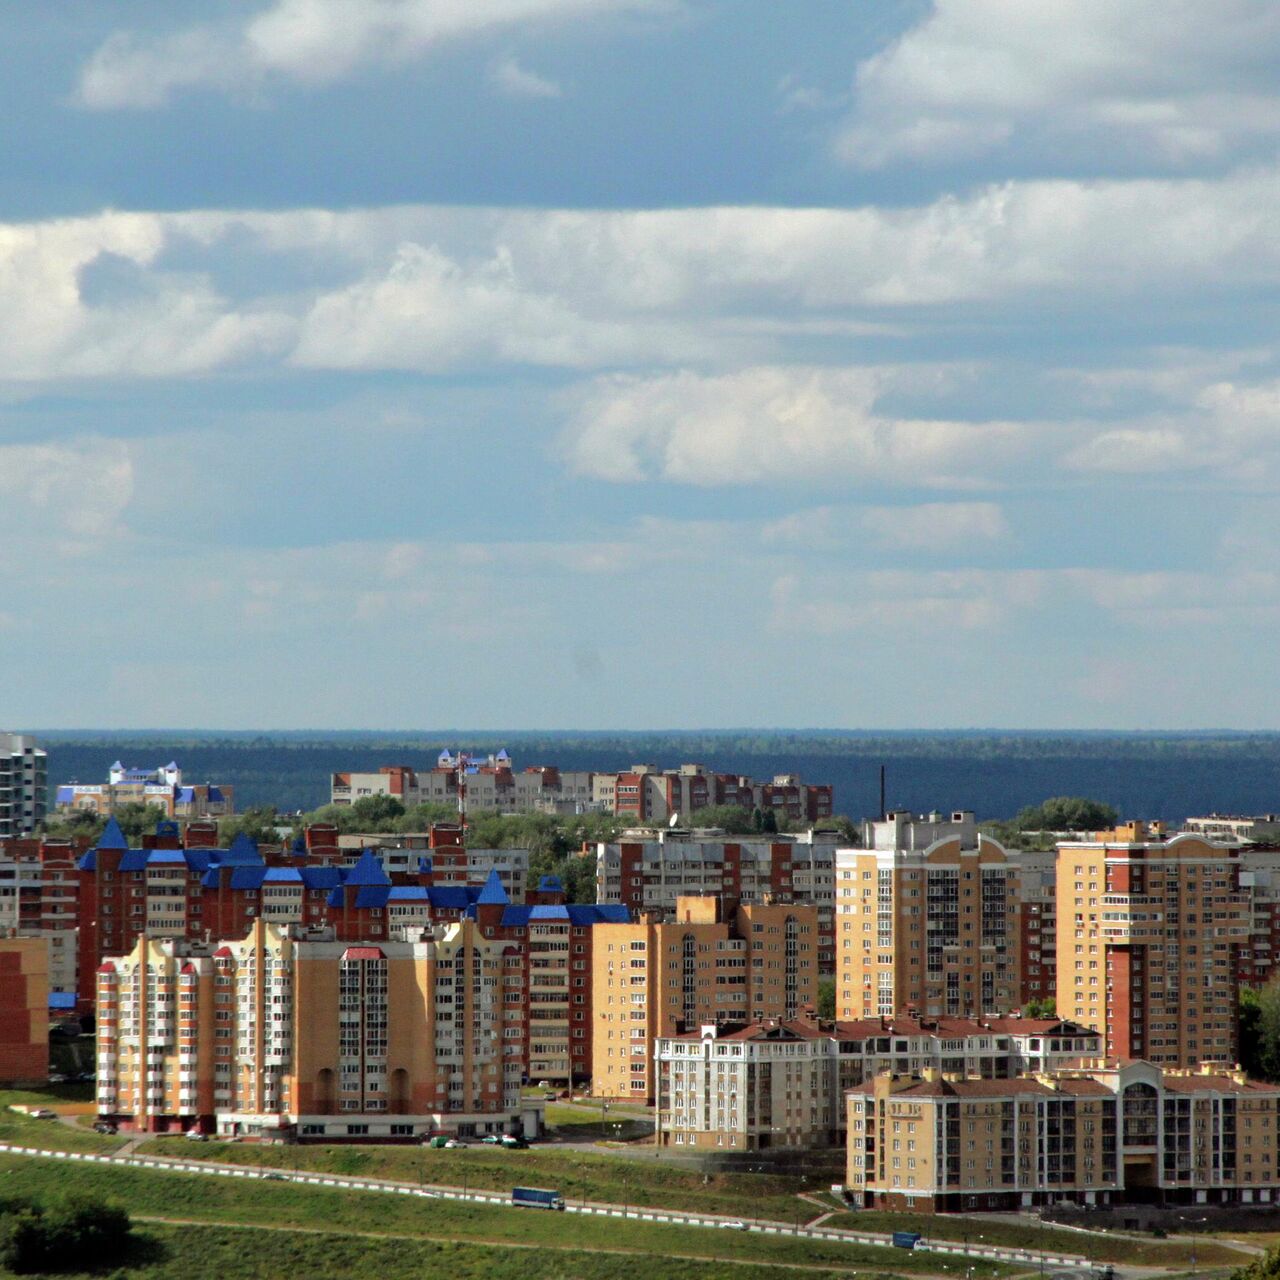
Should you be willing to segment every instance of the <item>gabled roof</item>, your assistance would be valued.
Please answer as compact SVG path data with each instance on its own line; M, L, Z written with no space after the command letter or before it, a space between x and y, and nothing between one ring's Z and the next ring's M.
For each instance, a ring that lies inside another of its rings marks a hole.
M242 832L236 836L220 859L223 865L230 865L234 864L243 865L261 865L263 861L256 842Z
M304 885L311 889L334 889L342 883L341 869L330 866L302 867L298 872Z
M537 891L543 893L561 893L565 892L564 887L559 877L552 875L540 877Z
M477 905L498 905L505 906L510 905L510 899L496 870L491 870L484 886L479 896L476 900Z
M569 913L565 905L536 905L531 908L530 915L530 921L569 921Z
M385 907L392 893L391 885L367 885L358 888L354 904L357 909L381 908Z

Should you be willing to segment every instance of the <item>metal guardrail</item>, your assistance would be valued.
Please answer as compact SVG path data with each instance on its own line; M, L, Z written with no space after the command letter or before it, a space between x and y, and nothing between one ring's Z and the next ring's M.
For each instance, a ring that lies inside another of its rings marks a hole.
M238 1166L188 1161L174 1157L123 1156L36 1148L0 1143L0 1153L112 1166L124 1165L164 1172L259 1179L266 1173L285 1181L339 1189L476 1203L516 1209L508 1194L433 1186L423 1186L261 1166ZM629 1219L673 1225L720 1229L728 1223L742 1222L748 1232L892 1248L891 1235L821 1227L794 1227L778 1222L585 1203L566 1203L566 1211L582 1215ZM1081 1256L993 1246L984 1246L922 1239L915 1250L1002 1262L1035 1263L1085 1268L1091 1264Z

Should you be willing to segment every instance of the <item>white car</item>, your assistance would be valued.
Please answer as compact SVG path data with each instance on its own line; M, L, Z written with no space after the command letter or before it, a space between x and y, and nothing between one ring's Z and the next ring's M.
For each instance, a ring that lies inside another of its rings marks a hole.
M190 1129L184 1132L184 1136L187 1140L204 1142L208 1140L208 1135L196 1129Z
M56 1114L53 1110L46 1108L38 1108L28 1113L34 1118L45 1120L46 1119L56 1119Z
M737 1219L721 1220L718 1225L722 1228L743 1231L749 1230L748 1226L744 1221Z

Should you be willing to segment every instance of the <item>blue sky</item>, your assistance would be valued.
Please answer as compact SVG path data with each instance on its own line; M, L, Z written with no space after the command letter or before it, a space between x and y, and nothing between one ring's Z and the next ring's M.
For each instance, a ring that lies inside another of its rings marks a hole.
M1265 0L801 0L224 0L220 3L67 1L8 12L0 57L0 447L2 711L8 726L635 728L761 724L848 727L1276 727L1280 614L1280 371L1277 367L1280 10Z

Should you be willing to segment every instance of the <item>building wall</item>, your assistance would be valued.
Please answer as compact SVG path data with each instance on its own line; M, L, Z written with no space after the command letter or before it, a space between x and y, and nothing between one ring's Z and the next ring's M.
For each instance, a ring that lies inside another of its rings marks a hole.
M49 981L47 940L40 937L0 937L0 1085L7 1087L38 1085L48 1081L49 1023L48 1003Z
M1057 871L1057 1007L1060 1014L1105 1032L1107 1054L1146 1059L1164 1066L1193 1066L1203 1061L1235 1062L1237 1051L1236 1017L1239 951L1249 936L1249 898L1240 890L1238 849L1213 844L1197 836L1183 835L1167 841L1120 842L1108 840L1060 844Z
M722 1020L748 1021L769 1018L792 1018L816 1005L816 908L797 904L733 904L728 899L678 898L675 921L625 925L597 924L593 939L592 1034L593 1088L596 1096L653 1100L653 1047L656 1037Z
M1021 1004L1022 899L1017 865L997 842L981 835L968 847L965 834L945 834L923 848L910 829L894 833L903 843L897 848L841 849L836 852L837 1017L851 1019L915 1010L928 1015L976 1016L1010 1011Z
M43 821L47 810L47 767L45 751L38 747L35 739L27 735L0 732L0 838L28 835Z

